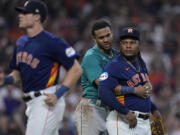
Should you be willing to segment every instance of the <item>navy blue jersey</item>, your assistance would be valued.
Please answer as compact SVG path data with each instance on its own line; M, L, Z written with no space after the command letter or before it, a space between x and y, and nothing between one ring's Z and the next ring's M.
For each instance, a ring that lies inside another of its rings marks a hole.
M104 88L103 87L114 92L114 88L119 84L122 86L127 86L132 87L140 85L144 85L147 81L149 81L147 73L146 65L145 64L142 60L142 59L138 57L135 63L133 63L133 66L126 61L121 55L120 55L115 58L107 65L105 66L104 73L101 75L100 80L100 89ZM146 98L141 98L133 94L129 94L125 95L116 97L117 100L129 110L144 112L150 112L151 110L151 104L150 97ZM139 72L138 70L139 68Z
M21 76L22 82L23 90L25 93L27 92L40 90L57 84L59 72L59 67L62 66L66 68L67 70L71 68L74 62L74 60L77 55L73 48L67 45L64 40L63 40L59 37L54 36L50 33L44 30L41 33L34 37L30 38L26 35L22 36L17 40L15 48L13 57L10 63L10 68L19 70Z

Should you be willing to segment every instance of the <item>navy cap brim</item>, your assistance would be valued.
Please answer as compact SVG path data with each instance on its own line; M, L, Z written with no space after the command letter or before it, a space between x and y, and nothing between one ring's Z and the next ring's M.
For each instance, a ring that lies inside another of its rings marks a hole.
M132 35L121 35L120 37L120 41L121 40L129 38L137 40L140 40L140 38L136 36Z
M30 13L32 12L28 11L23 7L15 7L15 9L17 12L24 13Z

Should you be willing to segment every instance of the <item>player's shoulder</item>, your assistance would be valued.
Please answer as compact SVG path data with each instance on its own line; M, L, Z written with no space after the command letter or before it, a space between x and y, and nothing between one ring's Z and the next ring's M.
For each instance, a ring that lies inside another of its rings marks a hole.
M26 34L21 36L16 40L19 41L27 41L28 40L28 36Z
M97 48L99 47L95 46L91 48L86 52L87 57L88 56L92 56L102 58L106 55L100 51L101 50ZM119 50L112 48L112 50L114 57L118 55L119 55Z
M118 70L122 68L123 68L123 63L121 62L122 60L120 55L117 55L116 57L112 59L112 61L107 64L104 69L109 70Z
M28 36L26 35L22 35L24 36L21 36L17 39L16 44L16 46L23 46L28 40Z
M99 55L95 52L94 47L90 48L89 51L88 49L84 55L83 59L82 60L82 65L86 63L90 63L89 64L93 62L93 63L99 61L101 60L99 59L101 59Z
M42 39L43 37L44 41L49 42L53 42L60 43L58 42L63 43L65 42L61 37L54 35L51 33L45 30L43 32Z
M120 64L121 60L121 56L119 55L117 55L117 56L113 58L111 62L108 64L115 65L118 64L116 65Z
M96 57L98 54L95 46L93 47L86 51L86 52L84 56L85 57Z
M68 48L72 49L73 48L69 46L66 41L61 38L61 37L54 35L51 33L45 30L43 32L43 37L42 35L43 39L42 37L43 41L41 41L45 43L43 44L48 46L48 49L50 45L52 49L54 48L58 49L62 49L63 50L67 48Z

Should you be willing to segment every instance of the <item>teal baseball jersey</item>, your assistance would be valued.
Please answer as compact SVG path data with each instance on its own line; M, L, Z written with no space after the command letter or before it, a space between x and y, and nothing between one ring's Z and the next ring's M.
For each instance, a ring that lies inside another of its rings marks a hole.
M98 89L94 82L98 77L102 74L104 66L107 64L115 57L119 54L119 51L115 49L112 49L113 55L114 56L109 56L109 55L102 52L95 46L94 47L88 50L85 55L82 61L82 64L81 64L83 71L83 73L81 77L81 82L83 90L82 95L84 97L94 99L98 99Z

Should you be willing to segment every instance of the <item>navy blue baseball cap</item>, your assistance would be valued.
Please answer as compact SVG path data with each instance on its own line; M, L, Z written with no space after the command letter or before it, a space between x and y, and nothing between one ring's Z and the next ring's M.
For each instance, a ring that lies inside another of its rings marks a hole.
M39 0L29 0L25 2L24 7L15 7L15 10L21 13L27 13L40 14L42 23L46 18L48 13L48 10L46 4Z
M125 38L130 38L135 39L140 41L140 32L137 28L131 27L124 27L120 32L120 40L127 39Z

